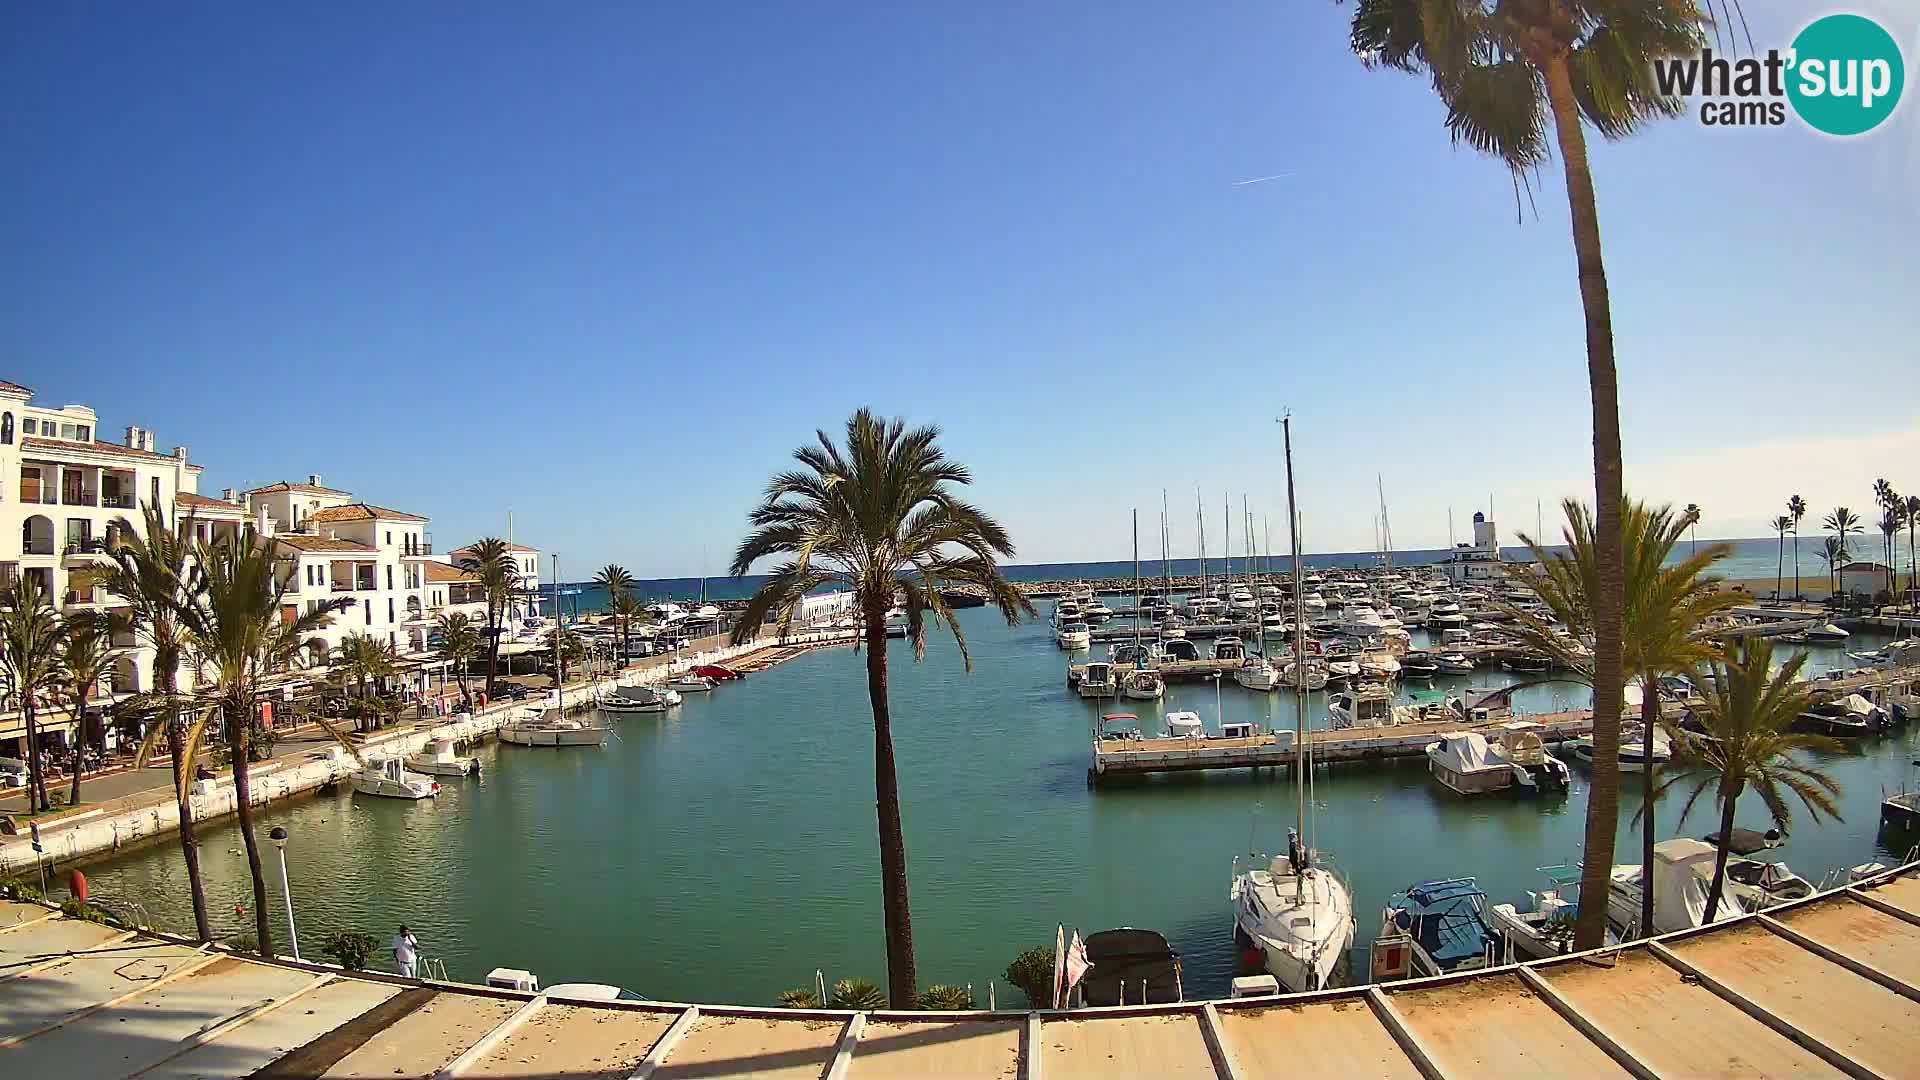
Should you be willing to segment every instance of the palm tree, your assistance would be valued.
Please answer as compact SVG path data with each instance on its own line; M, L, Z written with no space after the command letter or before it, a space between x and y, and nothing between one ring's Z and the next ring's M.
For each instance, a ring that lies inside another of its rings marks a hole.
M1792 518L1785 515L1775 517L1771 524L1778 534L1779 538L1779 551L1777 557L1775 601L1779 602L1783 578L1785 537L1787 533L1793 526Z
M627 641L625 624L618 611L620 600L628 595L635 584L635 579L625 568L615 564L607 564L599 572L593 580L607 591L609 601L608 608L615 618L621 661L625 658Z
M1669 567L1667 560L1694 520L1692 513L1676 515L1669 506L1652 506L1629 499L1625 504L1624 531L1627 572L1623 652L1623 682L1637 682L1641 690L1644 759L1651 760L1653 738L1661 720L1659 679L1665 675L1692 674L1719 654L1703 630L1711 618L1741 605L1740 595L1723 590L1705 573L1713 564L1734 554L1731 545L1720 542ZM1528 584L1548 609L1550 617L1542 618L1515 611L1521 635L1532 647L1556 658L1576 682L1595 685L1594 664L1583 643L1591 638L1598 563L1592 514L1586 506L1570 499L1564 505L1568 523L1564 531L1565 551L1549 551L1522 534L1545 573L1538 575L1516 568L1514 577ZM1643 808L1641 812L1643 865L1652 866L1655 829L1653 770L1643 770ZM1652 890L1643 891L1640 933L1651 936L1653 915ZM1601 866L1592 885L1583 878L1584 895L1605 895L1610 867ZM1604 776L1596 766L1593 784L1618 787L1618 775ZM1554 631L1553 623L1564 624L1568 637Z
M1908 594L1910 603L1920 596L1920 545L1916 545L1916 531L1920 529L1920 495L1908 495L1903 502L1903 510L1909 535L1909 565Z
M1693 555L1698 553L1697 525L1701 515L1701 509L1698 504L1688 503L1684 512L1686 522L1691 534L1691 547Z
M1607 138L1625 137L1647 120L1680 112L1684 103L1658 93L1650 63L1655 57L1696 51L1701 39L1702 15L1691 0L1576 0L1488 5L1482 0L1356 0L1350 44L1366 63L1429 74L1434 90L1447 108L1451 136L1503 161L1517 178L1549 160L1548 117L1564 170L1585 326L1592 418L1598 572L1594 600L1596 688L1594 699L1596 770L1609 775L1616 769L1622 674L1621 644L1624 607L1623 472L1614 343L1594 184L1588 161L1583 120ZM1589 799L1584 863L1603 868L1611 864L1618 810L1610 784ZM1574 946L1585 950L1603 944L1604 927L1597 916L1583 917Z
M200 668L213 678L211 705L189 731L189 746L197 749L207 724L217 716L231 754L236 807L252 880L257 943L262 956L274 956L266 885L254 826L250 784L251 735L257 722L263 682L310 654L310 640L337 612L353 605L349 597L334 598L289 619L283 618L283 602L293 580L293 568L276 558L274 541L248 529L241 537L194 545L196 573L178 615L189 648Z
M113 562L100 580L108 592L123 602L137 638L153 650L153 688L146 701L152 717L136 757L136 767L143 767L162 740L169 756L176 795L179 842L186 868L199 941L213 940L198 852L196 829L186 778L186 732L176 691L185 642L176 610L184 599L195 519L189 512L173 526L156 503L144 506L144 530L118 530L108 553Z
M909 635L916 659L924 656L929 611L952 632L968 671L972 663L960 624L941 593L949 584L972 584L1012 623L1033 607L1003 576L995 559L1013 555L1014 545L1003 527L980 509L960 500L955 488L971 483L971 471L943 454L933 425L908 429L901 419L884 420L863 407L848 420L844 445L837 445L826 431L793 454L803 468L774 475L750 519L752 530L737 548L730 571L737 578L766 556L787 555L747 604L731 635L736 645L752 639L770 616L786 634L804 598L821 584L836 583L850 589L865 621L867 683L874 724L876 801L890 1000L914 1001L916 984L907 870L888 690L886 617L897 593L904 595Z
M551 639L555 657L555 687L563 686L566 681L567 672L572 663L585 655L585 646L578 634L569 629L556 628Z
M508 544L499 538L489 537L478 541L466 549L460 562L461 568L473 576L485 595L488 669L484 692L489 703L493 700L499 653L502 619L512 596L518 587L519 575L517 563Z
M388 644L367 633L351 632L343 636L333 653L331 666L345 680L351 680L356 688L358 699L355 706L356 730L360 730L363 722L370 726L377 726L378 711L370 700L369 684L390 676L394 670L394 656Z
M1794 538L1796 577L1796 600L1802 599L1801 588L1798 537L1798 526L1808 511L1807 503L1800 495L1796 494L1790 497L1787 503L1787 511L1792 520L1792 529Z
M37 813L52 810L41 760L41 742L37 719L41 699L56 697L64 675L61 664L66 630L34 575L19 573L0 595L0 680L24 722L29 775L29 807Z
M89 694L125 652L113 644L114 633L128 630L124 619L103 613L82 611L66 618L60 660L62 684L74 722L76 752L87 744L88 721L86 717ZM76 805L80 800L83 769L77 759L68 800L69 805Z
M480 637L479 630L468 615L462 612L452 612L439 615L436 621L436 632L440 640L438 651L439 658L458 671L463 701L466 711L472 712L472 700L468 677L470 664L480 651Z
M1831 564L1836 571L1852 556L1847 545L1848 536L1862 531L1862 522L1848 507L1840 506L1828 515L1823 523L1823 527L1835 534L1840 562ZM1836 596L1844 589L1843 574L1840 579L1833 582L1833 591Z
M1887 506L1883 511L1878 526L1883 535L1883 546L1887 559L1888 596L1892 599L1897 588L1897 576L1894 566L1897 560L1896 551L1898 534L1904 524L1901 513L1897 506ZM1896 505L1901 500L1896 496Z
M1839 589L1836 585L1836 576L1842 567L1851 557L1839 540L1834 537L1826 537L1824 543L1824 549L1818 554L1827 563L1830 595L1839 596Z
M1724 663L1718 664L1711 691L1706 697L1705 734L1676 731L1677 751L1660 788L1662 793L1689 782L1693 787L1680 813L1683 818L1710 787L1721 813L1719 850L1707 904L1707 921L1713 920L1723 894L1730 833L1738 799L1749 786L1761 797L1776 825L1784 832L1791 826L1792 813L1787 794L1795 795L1817 823L1823 815L1840 821L1836 800L1842 789L1836 781L1800 756L1805 752L1848 752L1841 740L1792 732L1793 721L1812 703L1807 684L1798 677L1808 655L1799 652L1777 671L1773 671L1773 644L1764 637L1752 637L1733 644Z
M640 598L630 593L625 593L612 603L611 609L620 628L620 635L623 642L629 641L632 629L636 626L643 626L650 622L651 618ZM626 648L623 643L622 649L621 664L625 662Z

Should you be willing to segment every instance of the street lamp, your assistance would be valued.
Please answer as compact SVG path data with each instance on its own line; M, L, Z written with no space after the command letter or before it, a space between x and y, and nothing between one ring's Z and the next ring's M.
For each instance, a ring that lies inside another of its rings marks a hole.
M285 851L289 833L283 826L275 826L270 832L270 838L278 850L283 892L287 913L290 941L295 961L301 960L289 883Z

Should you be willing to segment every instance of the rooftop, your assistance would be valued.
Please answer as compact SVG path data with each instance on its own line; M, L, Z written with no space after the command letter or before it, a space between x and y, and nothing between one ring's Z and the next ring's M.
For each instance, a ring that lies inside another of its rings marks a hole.
M508 542L505 546L507 551L538 554L538 549ZM451 550L453 554L461 554L470 551L478 541Z
M36 436L23 436L19 441L23 449L79 451L88 452L153 461L177 462L181 460L173 455L137 449L115 443L100 441L86 442L64 439L49 439ZM187 468L199 472L202 466L189 464Z
M12 394L25 395L30 397L32 393L31 389L18 384L6 381L0 381L0 392Z
M211 513L223 513L241 517L246 516L246 508L222 499L207 497L196 493L180 492L175 497L177 506L190 509L197 514Z
M310 483L293 483L284 481L248 490L245 494L265 494L279 492L293 492L328 495L351 496L350 492L333 489Z
M793 1011L742 1006L586 1001L254 958L72 919L43 906L0 901L0 1039L12 1076L537 1077L1042 1077L1385 1077L1433 1080L1535 1076L1907 1076L1920 1049L1920 863L1871 881L1705 928L1585 954L1446 977L1276 997L1060 1012Z
M307 520L318 523L375 520L389 520L427 522L429 518L364 503L354 503L345 505L314 510Z
M346 552L377 553L376 547L354 541L302 534L278 534L273 538L280 543L306 552L324 552L333 551Z
M426 580L430 582L470 582L476 580L472 573L457 567L437 561L428 561L423 564L426 568Z

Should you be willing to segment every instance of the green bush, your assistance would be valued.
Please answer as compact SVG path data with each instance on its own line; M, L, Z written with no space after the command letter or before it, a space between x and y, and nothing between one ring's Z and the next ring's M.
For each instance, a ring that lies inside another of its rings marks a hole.
M107 920L104 912L93 906L76 898L72 898L62 903L61 910L66 917L76 920L100 924L105 924Z
M245 953L258 954L260 950L257 939L252 933L237 935L228 939L225 943L228 948L237 953Z
M1053 999L1053 949L1036 946L1023 952L1005 969L1006 980L1025 994L1032 1008L1051 1008Z
M817 992L810 986L785 990L779 996L779 1002L782 1008L799 1009L817 1009L823 1007Z
M948 985L931 985L919 994L919 1007L924 1010L941 1011L964 1011L976 1008L972 991L968 987Z
M45 898L44 893L36 882L21 877L12 877L0 882L0 895L11 900L23 902L43 902Z
M860 1010L872 1010L886 1007L887 1001L885 994L877 984L865 979L842 979L835 982L831 988L830 1007L837 1009Z
M373 936L355 931L336 931L325 939L321 947L321 953L331 958L344 969L351 971L364 970L378 943Z

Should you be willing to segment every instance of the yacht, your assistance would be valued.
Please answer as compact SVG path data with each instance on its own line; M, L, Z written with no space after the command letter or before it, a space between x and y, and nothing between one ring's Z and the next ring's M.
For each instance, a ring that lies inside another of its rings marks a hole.
M1828 644L1844 642L1849 639L1851 633L1831 622L1826 624L1808 629L1803 633L1807 642Z
M700 693L712 691L717 684L713 678L690 671L674 676L667 685L674 691L683 693L688 692Z
M1243 660L1247 653L1244 645L1237 637L1227 636L1216 640L1213 645L1213 660L1237 661Z
M504 743L534 747L551 746L603 745L609 729L582 719L566 717L559 708L524 707L499 728L499 738Z
M1392 693L1382 684L1363 684L1357 687L1338 691L1328 698L1328 709L1334 730L1391 725L1409 719L1404 712L1392 705Z
M1459 652L1446 652L1438 655L1434 661L1437 671L1442 674L1455 675L1471 675L1475 669L1475 664L1471 658Z
M1114 665L1107 661L1089 661L1085 666L1083 673L1077 685L1078 695L1084 698L1115 698L1119 692L1119 677Z
M1402 677L1410 679L1431 679L1440 673L1439 661L1433 654L1422 651L1413 651L1400 657L1398 663Z
M1551 665L1550 658L1543 654L1534 652L1523 652L1510 655L1502 662L1508 670L1518 673L1546 673Z
M1265 692L1274 690L1282 684L1280 671L1273 666L1264 656L1248 655L1234 671L1233 676L1236 682L1243 687L1253 690Z
M1318 591L1306 593L1300 604L1300 611L1307 616L1324 615L1328 609L1328 603Z
M1301 665L1291 660L1287 661L1280 671L1281 685L1292 686L1297 682L1307 691L1318 691L1325 688L1329 679L1329 673L1325 664L1317 660L1310 659ZM1296 681L1296 670L1300 675Z
M1430 773L1441 784L1456 793L1468 796L1503 791L1526 793L1565 792L1570 785L1570 769L1547 751L1534 724L1516 721L1502 724L1491 741L1479 731L1448 731L1426 747Z
M1703 840L1677 837L1655 844L1653 929L1657 933L1668 933L1704 925L1717 853L1715 845ZM1728 859L1722 901L1712 921L1720 921L1812 895L1814 887L1781 862L1767 862L1745 857L1770 846L1771 841L1754 833L1755 844L1738 829ZM1625 937L1638 933L1643 892L1642 865L1615 865L1609 882L1608 922Z
M1485 913L1486 895L1472 877L1420 883L1390 898L1371 952L1371 978L1375 980L1412 977L1423 978L1493 966L1500 962L1506 949L1499 933L1490 925Z
M456 754L455 741L450 738L436 738L429 741L420 753L405 758L407 768L425 774L444 776L479 775L480 768L476 758Z
M1670 760L1673 752L1670 738L1656 724L1650 755L1646 746L1644 726L1638 723L1623 723L1618 751L1618 771L1624 773L1640 773L1650 766L1657 768ZM1570 743L1572 757L1591 768L1594 758L1594 740L1590 734Z
M1113 617L1114 613L1112 609L1095 598L1090 604L1082 607L1081 612L1082 619L1089 623L1105 622Z
M398 757L369 762L348 777L355 792L366 795L415 800L436 797L440 790L440 785L430 777L407 771L403 762Z
M1082 621L1082 611L1077 601L1070 597L1063 597L1056 601L1054 612L1054 621L1056 625L1063 626L1068 624Z
M1236 920L1235 940L1244 958L1274 976L1285 992L1301 992L1328 988L1336 969L1353 943L1355 926L1350 891L1329 866L1319 865L1302 843L1296 829L1288 829L1288 854L1265 861L1263 856L1248 856L1248 869L1236 857L1230 893Z
M1165 681L1158 671L1148 668L1138 668L1127 672L1122 679L1122 691L1127 698L1139 700L1157 700L1164 695Z
M1340 632L1356 637L1363 638L1383 633L1390 628L1390 623L1370 606L1363 604L1347 608L1336 624Z
M1056 631L1056 640L1059 647L1069 651L1087 650L1091 647L1091 628L1087 623L1077 621L1063 624Z
M618 688L599 697L598 704L603 711L614 714L635 713L656 713L663 712L682 703L681 695L675 690L644 686L635 688Z
M1204 739L1206 735L1203 723L1198 713L1190 711L1174 711L1167 714L1166 720L1169 738L1185 738Z
M1883 726L1882 715L1870 701L1860 694L1851 694L1841 700L1816 704L1800 714L1792 726L1793 730L1836 738L1860 738L1871 734Z

